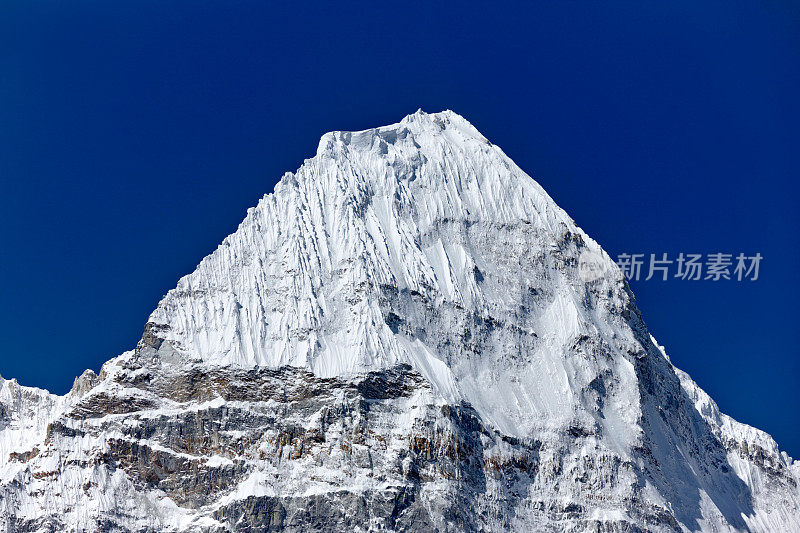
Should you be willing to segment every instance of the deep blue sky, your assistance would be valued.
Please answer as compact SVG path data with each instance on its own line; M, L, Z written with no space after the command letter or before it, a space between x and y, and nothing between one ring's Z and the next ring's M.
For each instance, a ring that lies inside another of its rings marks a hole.
M611 253L759 252L765 257L758 282L639 282L632 285L649 326L677 365L688 371L730 415L770 432L791 455L800 456L798 329L798 180L800 162L800 4L792 1L678 1L662 2L534 2L523 7L482 2L466 7L409 2L293 6L268 2L4 2L0 10L0 328L0 374L63 394L77 374L135 346L147 317L163 294L218 244L283 173L314 153L320 134L333 129L361 129L393 122L420 107L430 112L450 108L463 115L541 183L562 207Z

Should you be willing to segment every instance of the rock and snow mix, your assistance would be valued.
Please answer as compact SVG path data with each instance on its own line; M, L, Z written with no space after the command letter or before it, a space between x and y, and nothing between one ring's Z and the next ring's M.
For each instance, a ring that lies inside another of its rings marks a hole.
M577 531L800 530L800 469L767 434L728 418L686 374L675 368L648 332L626 282L611 260L528 175L459 115L416 113L393 125L360 132L336 132L323 135L316 153L250 210L239 228L164 297L150 318L137 348L107 362L98 376L88 370L65 397L0 381L0 525L9 531L439 530L443 531L532 530ZM605 276L586 282L578 273L578 257L587 250L606 261Z

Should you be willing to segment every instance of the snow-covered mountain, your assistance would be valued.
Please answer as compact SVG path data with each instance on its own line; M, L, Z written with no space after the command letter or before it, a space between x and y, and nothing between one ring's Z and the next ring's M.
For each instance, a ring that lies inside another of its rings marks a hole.
M778 449L771 436L728 418L686 374L675 368L647 330L630 290L615 264L526 173L461 117L449 111L430 115L420 111L393 125L360 132L334 132L323 135L316 153L250 210L239 228L159 302L136 348L106 362L98 376L87 370L63 398L0 379L0 527L7 531L264 531L268 530L575 531L800 531L800 465ZM579 274L579 258L588 252L607 274L590 282Z

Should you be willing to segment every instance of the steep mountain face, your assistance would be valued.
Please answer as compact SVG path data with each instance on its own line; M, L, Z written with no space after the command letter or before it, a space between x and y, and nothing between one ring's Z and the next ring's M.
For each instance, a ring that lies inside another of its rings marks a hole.
M686 374L675 368L648 332L624 278L609 257L522 170L459 115L414 113L395 125L359 132L336 132L323 135L316 155L250 210L238 230L166 295L149 319L138 347L107 362L98 376L87 370L64 398L4 380L0 389L0 522L7 531L261 531L270 530L575 531L800 531L800 469L767 434L728 418ZM586 282L578 266L584 253L596 259L605 274Z

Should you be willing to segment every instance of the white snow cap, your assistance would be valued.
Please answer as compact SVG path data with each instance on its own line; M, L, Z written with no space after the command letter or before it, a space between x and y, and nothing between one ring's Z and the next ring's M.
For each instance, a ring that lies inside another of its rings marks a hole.
M563 353L582 333L600 330L611 336L620 334L582 307L585 290L573 268L567 269L562 255L578 244L603 253L528 175L462 117L451 111L429 114L418 111L396 124L357 132L333 132L322 135L316 155L280 181L273 194L265 196L230 237L164 298L149 320L160 327L160 335L185 356L213 366L276 367L287 365L304 367L321 376L351 375L407 362L426 377L442 397L450 401L466 398L509 434L527 433L533 419L561 424L582 400L569 390L575 370ZM520 298L533 301L524 329L496 328L494 336L477 354L441 345L436 338L447 333L416 328L391 322L400 312L392 307L409 305L407 294L426 300L429 309L448 314L447 320L482 320L519 324ZM634 380L631 367L621 358L612 365L622 380ZM613 261L609 260L609 271L617 276ZM616 287L619 277L608 280Z

